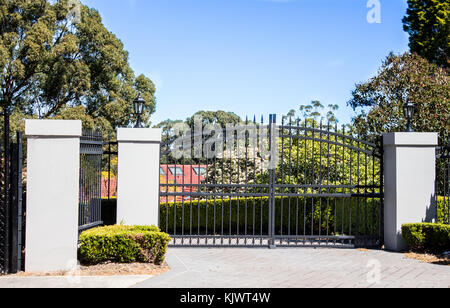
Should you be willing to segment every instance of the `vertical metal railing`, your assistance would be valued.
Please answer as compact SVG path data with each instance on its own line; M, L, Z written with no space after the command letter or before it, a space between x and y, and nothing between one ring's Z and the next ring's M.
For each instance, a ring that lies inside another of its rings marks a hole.
M198 152L205 155L210 151L210 134L203 135L192 131L174 144L175 137L167 134L161 149L161 174L160 179L161 227L174 238L173 246L256 246L283 247L298 246L381 247L383 231L383 156L380 138L359 135L345 127L339 128L336 123L322 123L314 120L282 119L281 125L277 125L276 115L270 115L269 125L260 124L266 131L267 139L257 138L258 146L263 142L268 151L268 158L258 154L250 146L251 128L239 133L234 129L225 129L213 138L226 144L223 154L213 157L192 155ZM177 159L172 155L172 150L180 148L191 156ZM197 148L184 149L184 146L191 146L198 142ZM204 168L203 175L193 170ZM249 126L248 118L242 125ZM253 128L258 126L254 117Z
M24 246L22 232L23 234L23 214L22 210L23 194L23 185L22 180L23 162L22 133L17 133L16 138L16 142L11 144L11 156L11 175L10 188L11 192L10 196L11 202L11 220L10 241L11 245L10 254L11 257L10 262L10 272L15 273L23 269L23 264L22 253Z
M444 136L441 139L441 145L437 148L436 155L436 190L435 197L436 219L436 223L450 224L450 139L448 136Z
M102 197L106 198L109 200L117 196L117 175L113 173L112 169L113 167L117 168L117 164L113 165L112 160L113 157L117 157L118 153L118 145L117 141L107 141L103 143L105 149L107 150L102 154L107 156L106 164L107 166L107 179L102 178Z
M101 132L97 131L85 131L80 141L80 171L79 206L79 232L102 225L103 224L101 212L101 198L102 168L103 141Z
M276 246L301 246L381 247L383 223L382 219L384 190L383 183L383 156L380 138L359 135L346 127L339 129L335 123L326 123L312 119L303 121L291 118L283 118L279 127L280 157L275 174L275 216L270 223L275 224L274 234ZM303 212L298 211L297 203L304 203Z
M209 143L209 136L198 134L194 129L182 136L184 156L178 159L174 156L172 150L180 145L174 145L174 139L167 130L161 149L160 201L161 210L160 227L174 239L173 246L216 246L235 247L268 245L270 230L267 225L269 206L268 206L270 187L265 178L264 158L258 155L255 147L251 148L250 135L257 136L255 129L265 125L256 123L256 116L252 122L247 121L240 124L247 129L239 131L232 127L221 126L214 132L219 144ZM267 140L252 138L252 142L259 145ZM223 151L218 148L220 144L224 145ZM217 155L210 155L214 151Z
M5 186L4 183L5 173L4 167L5 157L4 148L3 144L0 144L0 203L0 275L6 273L7 269L6 258L7 251L6 250L6 236L5 211L6 207L4 195Z
M3 145L0 146L1 169L0 174L1 187L0 206L0 274L15 273L23 269L24 262L22 257L22 253L24 245L23 240L23 200L22 173L23 169L22 134L17 132L15 142L10 142L9 123L9 116L6 112L4 115L4 120Z
M1 265L0 272L7 273L10 269L10 264L9 262L10 256L10 189L9 185L10 179L9 171L10 165L10 128L9 124L10 112L8 108L4 108L3 117L4 121L3 142L3 148L2 155L3 153L2 176L2 188L0 220L1 224L1 233L0 261Z

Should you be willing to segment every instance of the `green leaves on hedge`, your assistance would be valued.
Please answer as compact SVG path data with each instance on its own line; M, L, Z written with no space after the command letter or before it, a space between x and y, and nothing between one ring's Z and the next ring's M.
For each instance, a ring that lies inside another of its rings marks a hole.
M154 226L109 226L88 230L82 233L80 237L80 253L82 261L89 264L96 264L109 261L123 263L140 262L160 264L164 261L165 254L169 243L171 239L166 233L160 232L160 229Z
M320 234L339 235L363 235L378 234L379 230L380 204L380 199L348 198L333 198L275 197L275 233L280 234L295 234L316 235ZM266 235L268 231L269 197L214 199L189 201L174 203L161 203L160 224L161 229L171 234L186 235L190 234L217 235L222 233L227 234L249 234Z
M402 231L403 237L406 243L411 251L420 252L441 253L445 251L450 250L450 225L423 223L418 224L406 224L402 226Z
M449 216L450 214L450 201L447 197L439 196L437 199L436 205L437 215L437 223L448 223L450 220Z

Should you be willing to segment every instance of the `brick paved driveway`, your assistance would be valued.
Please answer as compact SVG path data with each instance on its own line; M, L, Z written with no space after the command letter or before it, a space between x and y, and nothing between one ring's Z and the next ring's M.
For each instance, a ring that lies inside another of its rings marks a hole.
M407 259L403 254L390 253L382 251L368 251L329 249L278 249L274 250L262 249L199 249L173 248L168 251L167 260L173 271L135 285L138 287L218 288L255 288L328 287L433 287L450 288L450 266L426 264L419 261Z

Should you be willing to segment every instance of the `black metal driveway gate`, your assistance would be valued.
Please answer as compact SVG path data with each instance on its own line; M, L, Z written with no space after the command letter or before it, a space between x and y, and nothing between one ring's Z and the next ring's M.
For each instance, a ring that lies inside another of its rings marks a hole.
M304 121L288 119L279 127L273 114L268 124L247 121L240 129L233 127L203 127L203 132L191 130L178 139L169 130L165 136L161 148L160 189L160 228L174 238L170 246L215 247L314 247L319 246L346 247L382 247L383 232L383 155L380 138L370 141L336 125L324 125L311 120Z
M80 182L79 195L79 232L99 226L103 224L101 212L101 192L102 170L103 141L101 132L97 132L85 131L80 141Z

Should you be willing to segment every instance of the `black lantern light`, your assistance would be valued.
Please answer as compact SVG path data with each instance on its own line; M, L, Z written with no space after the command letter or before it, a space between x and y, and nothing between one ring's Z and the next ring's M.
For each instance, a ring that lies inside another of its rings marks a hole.
M412 127L412 122L416 109L415 105L411 102L407 102L407 103L403 105L403 107L404 115L407 120L407 125L406 132L414 132L413 128Z
M145 103L146 103L144 99L142 97L140 93L139 93L137 98L133 101L134 112L137 117L137 122L135 128L143 128L141 121L141 117L144 111Z

